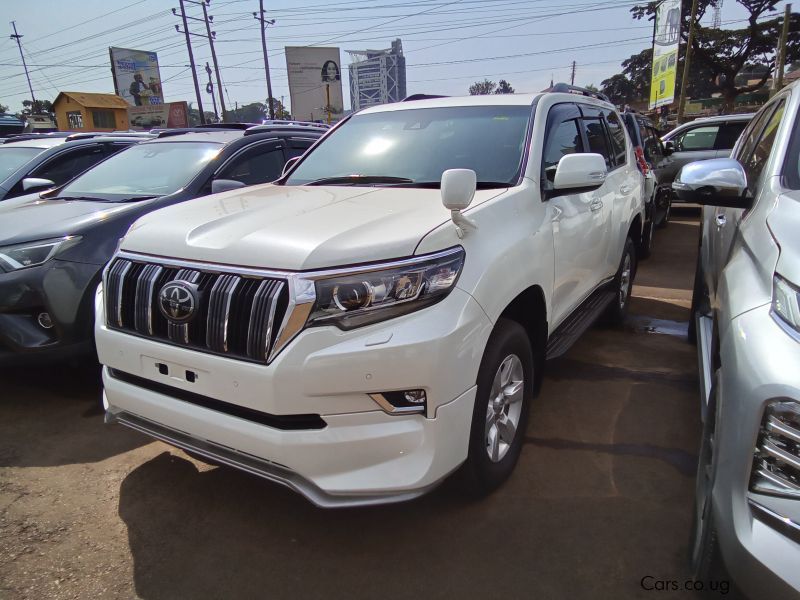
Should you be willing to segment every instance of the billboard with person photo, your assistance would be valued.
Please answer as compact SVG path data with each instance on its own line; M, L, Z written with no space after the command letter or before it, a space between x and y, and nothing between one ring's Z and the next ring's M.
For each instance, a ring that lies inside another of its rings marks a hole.
M116 94L122 97L133 106L157 105L164 103L157 54L154 52L112 47L109 50Z
M332 47L285 47L288 76L288 80L291 103L291 111L293 118L300 120L319 121L336 121L342 118L343 110L343 96L341 78L340 49Z

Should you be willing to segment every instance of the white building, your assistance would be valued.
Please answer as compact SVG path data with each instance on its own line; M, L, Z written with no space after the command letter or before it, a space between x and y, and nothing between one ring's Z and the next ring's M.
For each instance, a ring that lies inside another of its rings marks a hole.
M351 105L354 111L370 106L400 101L406 97L406 72L401 40L397 39L391 43L391 48L382 50L347 50L351 57L351 64L349 65Z

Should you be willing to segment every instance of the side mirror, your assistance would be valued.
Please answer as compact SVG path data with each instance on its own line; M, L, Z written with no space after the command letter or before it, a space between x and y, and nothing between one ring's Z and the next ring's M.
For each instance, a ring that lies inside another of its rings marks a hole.
M282 172L281 177L285 176L291 169L299 160L300 156L289 158L284 165Z
M38 189L55 187L56 183L51 180L43 178L34 178L24 178L22 181L22 187L25 192L30 191Z
M451 219L456 226L456 230L459 238L463 237L465 228L477 228L475 224L460 212L469 206L475 195L477 184L477 176L474 170L466 169L450 169L443 172L440 188L443 206L451 211Z
M214 179L211 184L211 193L214 194L227 191L242 188L247 186L239 181L228 179Z
M745 171L738 161L728 158L719 158L693 162L683 166L672 185L672 189L682 201L704 205L746 209L751 207L753 200L747 192L747 179Z
M577 153L563 156L558 163L553 181L553 189L562 192L572 192L577 193L589 191L599 188L606 181L607 167L603 156L596 153Z
M670 141L668 141L664 143L664 152L665 156L669 156L673 154L676 150L674 142Z

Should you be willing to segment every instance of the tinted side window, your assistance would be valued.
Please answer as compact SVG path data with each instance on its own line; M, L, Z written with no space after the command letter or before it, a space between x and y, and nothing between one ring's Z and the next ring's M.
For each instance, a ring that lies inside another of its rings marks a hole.
M613 168L613 164L610 151L607 144L607 138L602 120L599 118L589 118L583 117L582 122L588 143L588 152L601 154L605 158L607 167L609 170Z
M664 157L663 148L657 133L654 128L649 127L642 129L645 136L644 151L645 159L650 163L654 165L658 165Z
M623 126L615 112L611 111L606 111L606 120L610 136L612 147L614 163L617 167L627 162L627 157L626 138Z
M760 133L758 141L753 148L750 154L743 157L742 164L747 176L748 187L750 192L754 194L760 183L761 176L770 156L776 134L783 116L785 107L785 101L781 100L765 127Z
M699 126L691 129L679 135L675 141L678 151L690 151L713 150L720 127L719 125L708 125L706 126Z
M251 185L270 182L280 177L284 163L283 149L271 145L267 147L256 147L247 151L238 157L220 173L219 178L236 180L246 185Z
M579 129L578 130L577 119L574 118L560 122L549 134L544 148L543 157L543 167L547 180L552 181L554 177L556 168L561 158L568 154L583 152L583 147Z
M721 126L715 142L715 149L722 150L732 150L735 144L748 122L743 121L741 122L731 122L725 123Z
M58 155L32 172L30 176L48 179L59 185L65 183L88 169L107 156L102 146L91 146L66 152Z

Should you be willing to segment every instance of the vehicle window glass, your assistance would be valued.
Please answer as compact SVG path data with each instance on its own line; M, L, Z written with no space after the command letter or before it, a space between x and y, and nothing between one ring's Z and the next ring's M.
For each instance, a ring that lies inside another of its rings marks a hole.
M749 190L753 193L759 187L764 168L768 161L781 120L783 116L785 106L785 102L781 101L769 120L753 149L749 155L744 157L742 164L746 173Z
M247 185L271 182L280 177L284 162L283 150L272 145L268 147L258 147L250 149L238 157L219 174L218 178L235 180Z
M14 147L11 143L0 148L0 182L14 171L45 150L41 148L21 147Z
M650 164L657 165L664 157L664 153L662 145L657 133L653 128L648 127L643 129L645 140L644 150L645 158Z
M175 192L190 182L206 164L217 156L223 145L211 142L195 142L165 141L134 145L116 154L79 177L62 189L59 195L63 197L76 196L100 197L109 200L132 200L138 197L167 195Z
M768 119L769 119L774 109L774 104L770 104L761 110L756 117L752 119L744 131L741 135L741 140L736 148L737 152L733 157L744 165L745 157L750 155L762 132Z
M530 106L464 106L391 110L357 114L333 132L299 164L287 181L287 185L300 185L330 177L344 177L352 175L398 177L418 183L439 183L444 170L456 168L472 169L476 172L478 183L498 183L516 185L522 165L531 111Z
M613 166L611 159L611 154L607 145L607 137L601 119L597 118L583 118L582 121L588 143L588 152L601 154L605 158L607 167L610 170Z
M715 146L715 141L719 131L719 125L709 125L707 126L701 126L690 129L678 135L675 139L675 145L679 151L690 151L713 150Z
M624 129L616 113L612 111L606 111L606 122L608 127L613 153L614 164L618 166L627 163L627 152Z
M715 149L722 150L731 150L734 148L735 144L745 127L747 123L745 120L740 122L729 122L722 125L715 142Z
M560 122L549 134L544 148L543 157L543 169L547 180L552 182L554 178L556 168L561 158L568 154L583 152L583 145L577 123L577 119L570 119Z
M59 185L65 183L74 177L90 168L106 156L103 148L96 145L65 152L53 158L33 171L30 176L48 179Z

